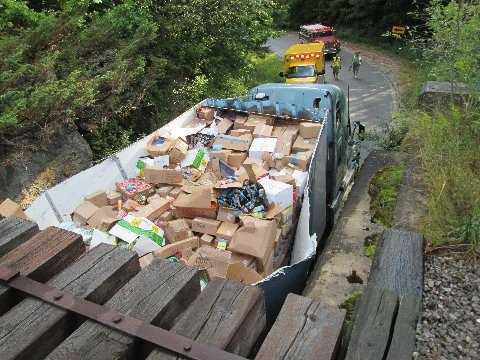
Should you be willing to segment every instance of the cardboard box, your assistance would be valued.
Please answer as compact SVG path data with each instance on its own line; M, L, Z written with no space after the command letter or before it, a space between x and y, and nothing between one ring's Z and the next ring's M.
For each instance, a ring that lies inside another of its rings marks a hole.
M144 176L146 181L153 184L183 184L183 177L181 171L174 169L163 168L155 167L146 167L144 170Z
M212 199L213 196L212 191L212 187L206 186L199 186L197 191L191 194L181 193L174 202L175 212L177 218L188 218L192 219L196 217L202 217L216 219L217 213L217 204Z
M323 126L323 124L321 123L307 122L301 122L299 126L299 132L300 136L306 139L308 139L317 138Z
M76 207L72 214L72 220L76 223L80 225L85 225L87 222L95 213L99 208L93 204L87 201L83 201L77 208ZM11 216L7 214L6 216ZM1 204L3 205L5 202Z
M192 231L204 234L215 235L217 232L218 227L219 227L221 222L220 221L207 218L199 217L197 217L193 219L192 224Z
M275 175L277 176L272 176L272 179L276 181L282 182L293 186L296 186L296 182L294 178L290 175Z
M227 162L228 157L232 150L220 150L218 151L209 151L209 153L210 161L214 159L217 159Z
M273 130L273 126L272 126L265 124L261 124L256 126L253 132L253 137L256 138L262 138L271 137Z
M98 191L89 195L84 198L85 201L89 201L90 202L98 207L108 206L108 200L106 192L102 191Z
M249 157L256 160L263 160L265 154L271 154L275 152L276 142L277 144L277 138L255 138L252 143L249 149Z
M248 119L248 115L247 114L235 113L234 115L233 113L234 129L245 129L245 124Z
M230 251L222 250L209 246L200 246L198 250L190 257L188 261L188 265L198 268L200 270L206 270L210 278L217 277L226 278L227 269L229 264L231 260L232 255Z
M293 205L293 186L289 184L266 178L263 178L258 181L263 187L265 191L268 200L270 204L278 204L281 208L286 208Z
M246 129L234 129L230 131L230 135L233 136L251 135L252 135L252 132L250 130Z
M241 151L247 151L250 147L253 137L250 135L242 135L237 137L229 135L221 134L216 137L214 144L220 146L224 149L227 149Z
M212 122L214 119L215 111L217 111L213 108L203 107L201 107L197 109L196 113L198 118L204 120L205 120L208 122Z
M299 136L298 136L294 143L292 148L292 152L296 153L297 152L309 151L313 151L315 147L316 143L316 139L304 139L303 137Z
M153 157L161 156L164 155L168 154L168 153L173 145L174 141L158 136L154 134L148 141L146 147L147 152Z
M247 152L230 152L232 153L228 154L228 159L226 160L229 165L235 168L239 168L245 160L247 157Z
M161 197L165 197L172 191L173 187L174 186L160 186L156 191Z
M274 249L272 248L269 254L264 262L257 260L257 267L260 272L262 277L265 277L271 274L274 270L273 264L274 254Z
M177 198L182 192L182 191L181 187L175 187L169 192L168 196L170 196L174 198Z
M189 258L188 265L193 266L201 270L206 270L210 278L217 277L226 278L229 265L239 263L248 268L250 264L254 263L251 257L232 253L231 251L218 249L214 247L204 245L199 247L197 251Z
M158 220L162 222L167 222L171 220L173 220L174 216L172 211L167 210L158 217Z
M190 228L187 222L183 219L178 219L167 222L165 228L165 235L167 240L171 243L175 243L182 240L189 238L191 233Z
M211 235L207 234L203 234L200 238L200 244L203 245L209 246L213 246L214 244L215 237Z
M232 129L233 123L234 122L226 118L223 118L217 125L217 127L219 134L226 134L231 127Z
M229 209L219 206L218 211L217 220L225 222L236 223L237 218L241 213L241 211L232 209Z
M128 212L136 211L142 207L138 202L132 199L127 199L126 201L122 203L122 208Z
M152 221L156 219L166 211L170 208L172 202L164 198L160 198L153 201L149 204L143 207L136 211L134 215L146 218Z
M237 281L243 284L248 285L252 285L262 280L263 279L261 275L257 273L254 269L249 268L240 263L235 263L233 264L229 264L227 268L226 278L229 280Z
M260 115L256 115L250 114L247 120L244 125L244 128L249 130L253 132L257 126L264 125L271 125L270 122L270 118Z
M298 152L289 156L289 163L301 170L304 171L308 170L308 169L313 152L311 151L301 151L303 152Z
M107 195L107 199L108 205L115 206L119 203L117 202L122 199L122 195L118 192L114 192L109 192Z
M172 147L169 153L170 158L170 162L173 164L178 164L185 158L188 151L188 144L182 140L181 139L177 139L175 143Z
M87 221L87 225L93 228L103 231L107 231L118 221L117 216L118 212L114 210L113 206L104 206L98 208L95 212Z
M179 241L175 243L166 245L158 250L153 252L154 256L162 258L167 258L171 256L177 256L182 257L183 252L188 249L189 250L195 249L199 247L199 237L191 237L193 238L188 238L184 240Z
M19 205L13 201L11 199L7 198L0 205L0 215L4 217L9 217L11 216L23 219L28 220L27 216Z
M294 141L294 134L286 132L286 133L281 134L277 139L277 141L275 149L275 153L278 153L287 156L291 154L292 146L292 145Z
M219 239L224 239L228 241L232 240L233 236L239 227L239 224L228 222L222 222L220 226L218 228L216 232L216 238Z
M244 161L243 166L240 170L239 175L239 181L243 183L246 179L252 182L257 182L257 180L267 175L268 175L268 171L261 166L254 160L248 158Z
M277 226L275 221L257 219L250 217L242 217L243 225L234 234L229 246L229 250L248 255L258 258L261 264L266 264L268 257L273 249L277 230Z

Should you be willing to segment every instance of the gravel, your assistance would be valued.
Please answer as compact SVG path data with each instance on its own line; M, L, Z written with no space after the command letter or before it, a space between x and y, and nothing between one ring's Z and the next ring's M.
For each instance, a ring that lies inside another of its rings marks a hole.
M458 257L448 256L437 257L431 256L425 259L425 272L423 310L422 318L417 328L417 350L414 354L415 359L443 360L458 359L480 359L480 265Z

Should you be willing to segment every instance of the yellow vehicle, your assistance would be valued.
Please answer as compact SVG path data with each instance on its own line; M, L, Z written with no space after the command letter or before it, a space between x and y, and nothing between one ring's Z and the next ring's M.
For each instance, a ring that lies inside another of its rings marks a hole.
M299 83L323 83L324 81L325 68L324 53L324 44L320 42L321 43L313 43L295 44L289 47L284 57L283 70L279 75L286 78L286 83L298 84Z

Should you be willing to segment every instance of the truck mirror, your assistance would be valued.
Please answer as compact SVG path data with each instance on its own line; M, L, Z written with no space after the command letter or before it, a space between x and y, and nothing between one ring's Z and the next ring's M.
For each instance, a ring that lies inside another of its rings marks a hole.
M283 77L284 75L283 71L282 73L281 71L279 74L280 77Z

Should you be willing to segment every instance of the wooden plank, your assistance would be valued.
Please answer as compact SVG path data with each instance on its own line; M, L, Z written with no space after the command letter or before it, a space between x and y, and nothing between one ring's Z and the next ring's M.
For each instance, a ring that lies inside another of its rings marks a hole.
M13 359L42 359L62 341L83 321L73 314L33 298L27 298L0 318L0 352L2 360ZM105 244L101 244L93 249L75 263L59 274L48 283L53 286L62 289L78 297L102 304L106 301L133 276L139 271L138 255L125 249Z
M246 357L266 327L266 318L264 298L262 290L256 287L243 285L236 282L219 279L214 279L207 286L186 312L174 326L171 331L187 337ZM161 349L156 349L148 356L147 360L170 359L176 359L176 355Z
M2 256L26 241L32 236L39 231L37 224L27 220L21 219L14 217L8 217L0 220L0 256Z
M4 256L0 258L0 264L6 266L13 268L21 274L29 277L37 281L44 282L63 270L81 256L85 251L85 246L81 236L72 232L53 227L50 227L33 236L31 239L17 247ZM5 313L24 298L22 295L6 286L0 285L0 315Z
M157 259L144 269L107 302L108 307L163 328L169 329L173 324L174 319L187 308L200 292L200 283L197 270L186 266L161 259ZM121 333L95 323L88 320L46 358L50 360L90 359L95 360L122 359L133 353L135 343L134 339ZM139 347L135 347L136 353L132 358L138 358Z
M255 359L260 360L294 360L298 359L307 360L335 360L345 316L345 310L316 301L309 298L289 293L280 313L262 345Z
M412 359L412 355L416 348L416 329L421 313L422 301L421 297L412 295L414 296L407 296L401 299L389 350L386 360L408 360Z
M379 289L373 287L365 292L360 301L360 304L353 328L351 338L345 360L373 360L384 359L388 351L391 330L393 327L398 308L398 296L390 290L384 289Z
M379 245L377 247L377 251L370 273L368 284L383 289L389 289L399 296L402 297L406 295L415 294L421 296L423 289L423 238L420 234L412 232L395 229L387 229L383 235Z

